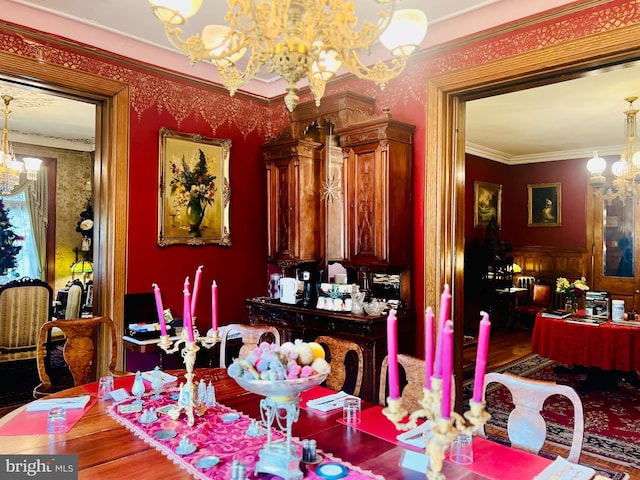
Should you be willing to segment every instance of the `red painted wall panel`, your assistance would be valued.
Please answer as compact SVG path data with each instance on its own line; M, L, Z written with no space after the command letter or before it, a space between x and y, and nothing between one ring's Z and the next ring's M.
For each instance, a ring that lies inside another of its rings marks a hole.
M466 155L465 223L466 241L468 245L475 238L482 242L484 238L484 229L473 229L474 181L480 181L501 184L503 189L502 202L502 226L500 236L501 240L509 240L514 247L535 246L549 246L586 248L586 196L588 177L585 160L581 159L510 166L472 155ZM562 225L556 227L528 226L528 184L554 183L561 183L561 197Z

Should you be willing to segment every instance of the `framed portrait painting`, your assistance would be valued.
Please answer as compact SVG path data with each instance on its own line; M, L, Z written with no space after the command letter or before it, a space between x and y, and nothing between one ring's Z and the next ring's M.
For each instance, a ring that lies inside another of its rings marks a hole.
M197 245L214 244L227 246L231 245L229 226L229 209L230 199L229 166L231 140L210 138L195 134L180 133L164 127L159 132L159 218L158 246L177 244Z
M562 225L561 216L561 183L546 183L542 184L528 184L528 226L548 226L550 227Z
M473 210L474 220L474 228L485 228L494 217L497 222L499 228L501 225L501 214L502 192L502 186L498 184L486 183L487 182L476 181L474 184L474 206Z

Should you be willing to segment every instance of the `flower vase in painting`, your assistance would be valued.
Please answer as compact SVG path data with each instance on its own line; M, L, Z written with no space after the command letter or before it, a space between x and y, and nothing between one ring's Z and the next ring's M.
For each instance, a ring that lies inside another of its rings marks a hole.
M182 158L181 167L172 162L171 167L171 172L173 177L170 182L172 196L176 199L177 204L184 207L184 211L189 229L189 235L193 237L202 237L201 226L207 207L213 204L216 191L216 186L214 181L217 177L208 172L206 157L203 151L199 148L199 157L195 166L191 170L184 157Z

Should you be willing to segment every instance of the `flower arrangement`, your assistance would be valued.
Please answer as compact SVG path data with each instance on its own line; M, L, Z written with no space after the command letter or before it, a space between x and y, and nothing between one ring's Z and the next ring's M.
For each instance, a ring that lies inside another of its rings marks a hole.
M215 195L217 188L215 184L216 176L209 173L207 169L206 157L203 151L199 148L199 158L192 171L189 167L183 155L181 162L181 167L171 161L171 172L173 177L170 182L171 193L176 199L178 205L185 206L189 205L193 200L198 202L203 212L206 206L213 204Z
M12 225L9 220L8 214L9 210L5 208L1 198L0 201L0 275L4 275L11 269L16 267L16 257L22 248L23 247L15 243L24 239L15 233Z
M574 281L575 282L569 282L567 278L563 277L558 277L556 283L556 292L565 295L565 297L579 297L583 295L585 291L589 290L589 287L586 282L586 278L583 277Z

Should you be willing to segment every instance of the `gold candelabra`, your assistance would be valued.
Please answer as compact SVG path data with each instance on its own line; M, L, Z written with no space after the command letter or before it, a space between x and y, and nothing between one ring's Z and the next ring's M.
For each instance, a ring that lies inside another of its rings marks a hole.
M423 397L420 401L421 409L415 411L409 415L408 421L403 422L408 413L402 406L400 398L396 399L387 398L387 406L383 410L384 415L400 430L409 430L416 427L418 419L424 418L432 422L432 435L426 446L426 453L429 457L429 470L426 477L430 480L445 480L442 470L446 449L458 434L465 434L470 435L476 432L478 428L489 420L491 416L485 409L485 403L470 400L470 410L464 413L464 417L455 412L451 412L450 418L441 418L442 394L442 380L438 378L431 378L431 390L423 388Z
M174 353L184 345L181 353L186 370L186 383L180 385L180 393L176 404L169 410L168 415L175 421L183 410L187 417L187 422L189 426L193 426L195 421L194 416L194 412L200 416L204 411L203 406L199 404L195 389L193 380L194 376L193 370L195 363L197 353L200 348L198 344L202 345L206 350L212 348L220 339L218 331L210 329L207 333L207 336L200 336L197 329L194 324L193 329L193 342L189 341L187 329L183 328L180 335L180 338L173 342L169 339L169 335L161 335L160 340L159 347L169 354Z

